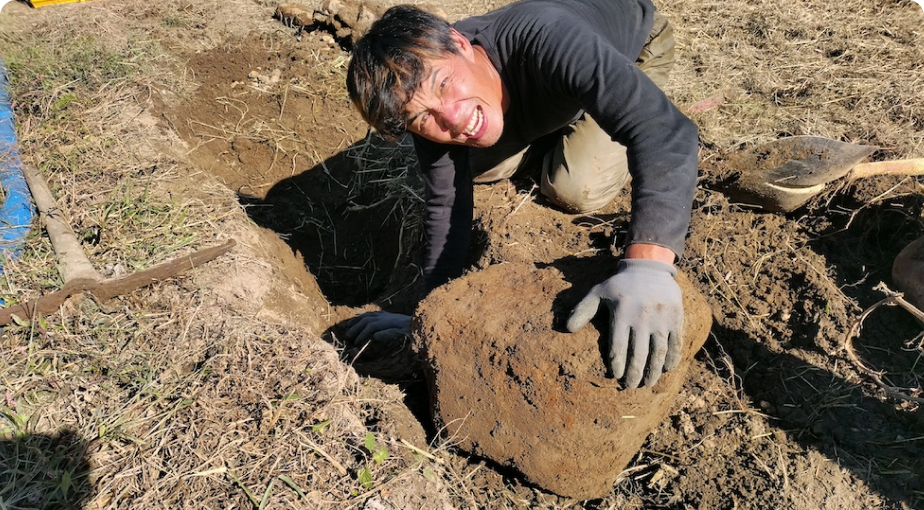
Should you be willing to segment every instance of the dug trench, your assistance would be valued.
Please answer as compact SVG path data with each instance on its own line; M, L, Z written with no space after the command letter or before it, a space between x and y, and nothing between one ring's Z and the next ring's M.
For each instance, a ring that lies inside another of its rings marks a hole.
M710 175L728 175L720 154L702 167L703 185L697 193L687 251L679 264L708 302L715 320L709 340L693 361L683 387L663 421L647 434L623 481L641 491L650 503L676 508L680 501L699 501L699 508L732 508L731 501L759 501L763 508L796 503L796 508L857 508L921 506L924 492L924 447L919 437L924 416L913 403L889 400L855 369L839 344L863 306L881 298L864 280L887 280L893 257L920 233L906 212L922 210L921 196L903 195L876 201L895 182L876 178L820 196L790 215L764 213L736 205L709 188ZM402 386L421 426L430 427L422 373L408 345L371 346L365 350L342 343L342 322L369 308L411 313L418 297L421 189L409 143L377 140L350 106L341 85L348 54L319 33L279 32L230 42L215 50L189 56L188 65L201 85L184 103L166 108L164 116L188 143L192 160L234 190L256 224L278 234L281 254L304 263L287 265L293 281L315 280L331 306L324 338L343 349L345 361L362 374ZM567 215L545 204L530 176L476 188L476 247L470 255L472 272L507 263L545 266L591 257L606 261L619 254L629 216L628 189L613 203L592 215ZM881 370L898 386L915 387L924 370L901 344L919 333L919 326L901 310L883 309L867 319L859 344L865 362ZM477 477L485 485L526 483L502 471L483 470ZM296 315L292 303L277 303L279 315Z

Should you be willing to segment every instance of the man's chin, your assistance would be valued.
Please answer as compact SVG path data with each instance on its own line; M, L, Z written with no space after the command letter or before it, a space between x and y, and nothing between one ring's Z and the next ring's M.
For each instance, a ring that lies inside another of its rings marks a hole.
M469 139L464 142L464 145L475 148L487 148L492 146L496 144L499 140L500 136L493 136L491 137L485 136L477 139Z

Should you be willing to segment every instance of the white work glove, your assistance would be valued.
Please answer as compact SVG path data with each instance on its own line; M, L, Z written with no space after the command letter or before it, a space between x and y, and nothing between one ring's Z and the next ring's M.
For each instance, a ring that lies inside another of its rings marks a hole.
M654 386L661 374L676 367L681 359L682 342L683 308L681 291L674 279L677 270L671 265L663 262L645 259L625 259L618 262L616 274L593 288L574 308L566 326L570 332L575 332L587 324L595 315L602 300L606 305L610 314L609 341L609 361L613 374L617 379L625 377L624 383L627 388L636 388L644 377L644 386ZM631 359L627 359L631 350Z
M348 339L357 343L364 343L368 340L380 341L393 340L410 334L410 325L411 317L407 315L381 311L364 313L348 321L348 329L345 334Z

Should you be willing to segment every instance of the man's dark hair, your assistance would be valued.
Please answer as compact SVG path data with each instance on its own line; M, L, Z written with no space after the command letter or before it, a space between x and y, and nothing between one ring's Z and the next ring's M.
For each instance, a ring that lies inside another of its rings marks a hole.
M444 56L448 53L459 53L452 38L450 25L445 20L411 5L401 5L390 8L371 27L355 46L347 75L347 87L351 99L366 121L386 137L397 138L406 130L406 107L429 70L428 59Z

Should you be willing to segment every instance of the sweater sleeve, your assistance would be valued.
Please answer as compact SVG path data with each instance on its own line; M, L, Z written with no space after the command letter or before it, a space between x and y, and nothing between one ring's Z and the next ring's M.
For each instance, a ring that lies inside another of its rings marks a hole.
M425 286L428 291L461 274L469 250L473 213L473 185L468 169L467 152L466 148L441 146L415 135L414 142L426 188L426 198L424 227L427 240L424 267Z
M532 52L536 59L535 65L544 70L550 87L563 98L574 98L614 140L627 147L629 168L632 179L632 218L628 243L650 243L670 248L678 257L682 254L689 223L698 170L698 131L694 124L677 109L663 92L628 58L596 32L583 29L580 23L559 23L550 23L539 29Z

